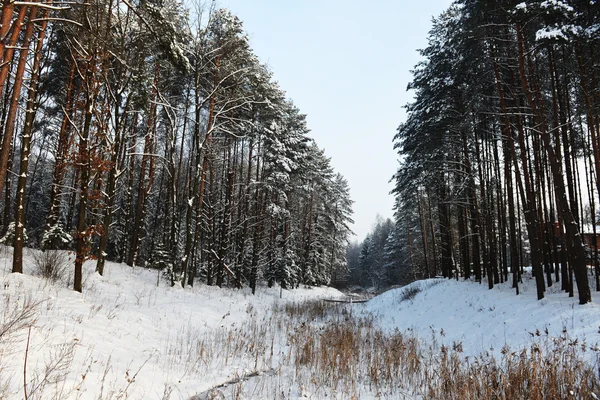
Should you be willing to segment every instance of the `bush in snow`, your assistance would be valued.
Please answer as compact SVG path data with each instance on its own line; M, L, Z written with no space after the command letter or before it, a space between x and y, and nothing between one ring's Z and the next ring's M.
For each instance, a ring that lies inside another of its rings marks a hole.
M37 251L33 254L35 273L54 282L62 278L65 274L68 265L66 256L64 252L59 250L48 250L40 252Z
M15 222L11 222L8 226L8 228L6 233L0 240L0 244L3 244L9 246L13 246L15 234ZM27 243L28 239L27 233L25 228L24 227L23 233L24 243Z
M73 241L73 236L66 232L63 225L59 221L46 231L42 239L42 249L47 250L66 250L70 248Z

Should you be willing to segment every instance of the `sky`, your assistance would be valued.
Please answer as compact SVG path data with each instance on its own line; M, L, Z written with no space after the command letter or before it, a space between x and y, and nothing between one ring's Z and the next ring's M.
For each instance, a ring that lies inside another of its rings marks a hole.
M269 66L280 86L306 116L311 135L330 158L332 166L348 180L351 197L354 202L354 240L362 241L374 225L377 215L392 219L393 196L389 194L393 187L389 181L397 168L397 157L392 141L398 127L405 119L404 105L412 100L412 94L405 90L412 77L409 71L422 59L417 50L426 46L432 17L440 14L451 4L451 0L377 0L372 2L352 0L220 0L218 5L229 9L242 20L255 53L261 61Z

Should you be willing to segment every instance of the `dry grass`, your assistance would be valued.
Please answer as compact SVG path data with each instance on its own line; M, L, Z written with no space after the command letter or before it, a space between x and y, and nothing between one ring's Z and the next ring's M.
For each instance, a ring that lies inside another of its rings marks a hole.
M33 251L32 253L33 259L34 273L47 279L54 283L55 282L64 279L69 265L67 256L64 251L56 250L47 250L45 251Z
M487 353L472 360L461 359L458 352L442 347L438 373L434 376L436 384L430 385L426 398L437 399L528 399L536 400L551 399L595 399L600 388L597 370L582 358L590 350L597 354L597 349L588 349L586 345L569 339L565 331L560 338L539 335L545 340L536 341L527 349L512 351L506 346L502 351L502 357L498 360Z
M440 346L431 343L425 344L416 337L397 332L388 336L377 329L369 318L356 319L347 311L340 312L338 305L329 307L324 302L285 307L288 314L300 322L288 335L294 367L299 380L312 383L315 388L322 388L323 394L342 393L345 399L357 395L357 387L367 388L369 392L388 398L415 397L426 399L594 399L600 391L598 370L588 360L597 359L598 349L590 349L583 343L569 339L566 330L559 339L537 332L530 348L513 351L504 347L500 360L486 353L474 358L464 357L461 343L455 343L451 346Z
M217 382L216 386L201 394L224 391L226 398L290 398L306 392L308 397L340 399L381 398L456 399L594 399L600 391L600 380L597 367L598 350L570 338L565 330L559 338L550 337L547 332L533 332L531 346L524 349L503 348L499 358L487 353L471 358L463 354L462 343L443 346L435 335L427 340L398 331L388 335L378 329L371 315L357 315L350 304L310 301L297 303L278 303L270 310L247 309L248 319L243 325L223 325L209 330L191 319L165 337L164 346L151 356L160 360L165 370L184 371L174 382L166 382L163 398L169 398L176 381ZM74 389L64 383L73 359L73 347L66 347L58 353L48 354L46 368L30 373L26 379L31 398L65 398L73 394ZM21 308L7 307L16 301L6 293L4 297L4 314L0 313L0 336L7 337L32 325L37 315L38 304L27 297L20 299ZM129 385L123 389L114 381L104 383L105 371L101 392L96 398L109 399L128 393ZM2 362L0 362L0 399L7 393L11 381L2 376ZM106 372L111 368L110 357L106 363ZM142 368L133 375L132 384Z
M38 311L40 303L34 300L31 295L25 296L10 293L5 290L2 294L0 305L2 310L0 313L0 400L7 397L14 378L11 373L6 371L6 361L15 356L14 348L19 341L22 340L22 332L34 324L38 315ZM8 284L4 283L6 289Z

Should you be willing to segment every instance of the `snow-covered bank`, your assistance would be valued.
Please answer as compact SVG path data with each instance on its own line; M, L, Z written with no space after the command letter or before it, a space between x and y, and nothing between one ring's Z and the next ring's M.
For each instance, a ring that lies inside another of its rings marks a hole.
M496 285L492 290L488 289L487 282L481 283L439 279L419 281L405 287L388 291L359 307L366 313L373 314L377 325L389 333L397 328L401 331L410 330L423 339L434 338L450 346L454 342L461 342L465 353L474 356L487 350L497 356L505 344L514 349L528 345L536 331L555 337L562 335L565 329L569 337L584 340L590 345L600 344L600 292L591 293L595 302L580 306L576 295L572 298L560 290L560 282L549 288L544 299L538 301L534 281L528 273L523 278L524 282L520 287L521 294L516 296L510 282Z
M82 398L107 399L125 398L138 399L187 398L228 380L240 371L255 368L255 359L245 360L243 351L225 348L228 335L233 335L252 322L259 325L269 321L274 304L320 298L334 298L342 295L338 290L322 287L281 291L277 288L260 287L254 297L248 289L239 290L221 289L200 284L192 288L170 287L162 280L157 287L157 272L111 263L107 264L105 276L101 277L94 272L94 262L85 263L83 294L75 293L64 280L53 284L43 278L32 276L34 265L31 249L25 263L25 274L10 274L11 250L3 247L0 260L0 295L3 301L4 316L0 324L9 319L9 310L30 305L36 311L29 338L26 368L29 398L56 399ZM24 362L29 332L24 328L10 334L0 340L0 398L23 398Z

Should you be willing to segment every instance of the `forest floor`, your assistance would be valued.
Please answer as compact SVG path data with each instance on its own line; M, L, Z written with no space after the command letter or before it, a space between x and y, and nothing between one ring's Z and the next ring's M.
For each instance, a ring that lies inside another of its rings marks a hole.
M580 388L597 385L598 345L600 341L600 296L594 291L594 303L582 306L553 286L545 299L537 302L534 281L526 275L518 297L508 284L500 284L490 291L485 284L436 279L420 282L382 294L363 304L328 303L321 300L345 298L339 290L322 287L304 287L292 290L259 287L254 297L248 288L238 290L196 285L192 288L171 287L153 271L108 262L104 276L96 275L92 261L85 264L83 294L71 291L71 262L65 257L62 261L68 268L56 282L40 276L40 252L27 250L24 275L10 273L12 251L1 245L0 258L0 399L311 399L442 398L455 383L471 387L470 398L485 398L488 384L473 378L473 368L487 377L498 373L499 386L513 369L543 371L545 367L552 376L572 375L559 379L555 392L548 392L548 376L538 373L546 398L596 396ZM527 378L527 390L535 390L535 379ZM455 398L465 398L467 392L456 392Z

